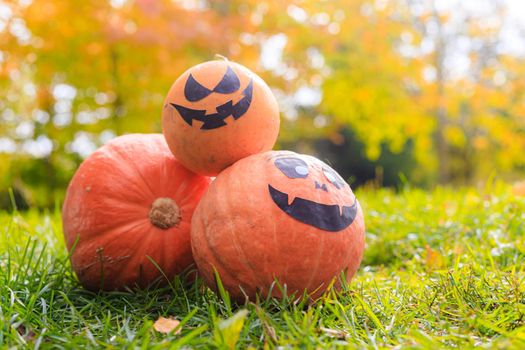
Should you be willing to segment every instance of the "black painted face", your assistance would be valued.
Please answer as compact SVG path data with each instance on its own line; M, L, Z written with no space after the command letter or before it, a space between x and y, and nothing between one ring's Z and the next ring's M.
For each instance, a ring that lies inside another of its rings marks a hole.
M231 116L236 120L240 118L246 113L252 102L253 86L253 80L251 80L242 92L243 97L234 105L232 100L216 107L216 113L206 114L206 110L193 109L174 103L170 103L178 112L182 118L188 125L192 126L193 120L204 122L200 129L205 130L215 129L227 125L225 119ZM229 94L236 92L240 89L240 81L232 68L228 66L227 70L223 77L214 89L211 90L203 86L190 74L186 82L184 92L185 97L188 101L193 102L199 101L207 97L212 93Z
M283 211L293 218L301 222L325 231L338 232L350 226L355 219L357 212L357 199L354 199L354 203L350 206L343 205L341 210L338 204L331 205L315 202L304 198L296 197L291 204L288 204L288 194L280 191L269 184L268 186L270 195L275 204ZM310 171L309 167L306 161L298 157L291 155L274 159L274 164L280 171L284 175L290 179L307 179L309 175ZM328 187L326 183L320 183L314 180L312 185L314 185L316 190L327 192L334 190L338 191L346 189L346 184L338 174L323 162L322 171L326 179L334 187Z

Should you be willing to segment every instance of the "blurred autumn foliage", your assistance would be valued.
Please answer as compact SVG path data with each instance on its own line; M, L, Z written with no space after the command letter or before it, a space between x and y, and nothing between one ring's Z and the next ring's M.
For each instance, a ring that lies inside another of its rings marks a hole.
M21 201L40 206L51 206L62 198L67 183L81 160L97 147L116 135L132 132L161 132L160 115L163 99L173 81L187 68L220 54L251 68L266 80L278 98L282 113L282 126L278 146L315 154L333 164L345 177L358 184L375 179L387 185L395 185L401 177L419 185L472 183L494 175L512 179L520 176L525 168L525 60L523 53L508 48L508 42L525 36L516 23L510 23L509 7L506 1L356 0L313 1L96 0L0 0L0 192L14 187Z

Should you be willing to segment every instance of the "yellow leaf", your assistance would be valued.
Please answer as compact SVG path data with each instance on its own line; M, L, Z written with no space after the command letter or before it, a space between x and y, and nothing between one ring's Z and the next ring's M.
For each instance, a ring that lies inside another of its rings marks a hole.
M217 328L224 346L229 349L234 349L239 339L246 318L248 314L248 310L242 309L235 314L231 317L225 320L219 320Z

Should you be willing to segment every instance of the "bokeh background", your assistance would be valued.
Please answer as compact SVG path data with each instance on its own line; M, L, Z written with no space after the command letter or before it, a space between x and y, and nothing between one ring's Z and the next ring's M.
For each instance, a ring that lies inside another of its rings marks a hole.
M116 135L134 132L161 132L160 117L163 99L173 81L187 68L221 54L248 67L268 81L278 99L282 113L282 126L277 147L313 154L333 165L354 186L397 186L406 183L427 188L439 184L474 185L496 177L512 182L525 175L525 0L432 0L237 1L115 0L0 0L0 208L10 208L10 189L20 209L30 206L52 207L60 204L69 180L82 159Z

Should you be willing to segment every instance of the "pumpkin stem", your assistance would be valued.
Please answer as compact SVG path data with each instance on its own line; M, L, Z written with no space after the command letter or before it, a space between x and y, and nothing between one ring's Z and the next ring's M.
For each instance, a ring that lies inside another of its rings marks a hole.
M180 210L176 203L173 199L169 198L157 198L153 203L151 209L149 213L149 218L152 224L162 229L167 229L172 227L178 225L181 219L181 215Z
M215 54L214 59L217 60L229 61L227 57L224 56L219 54Z

